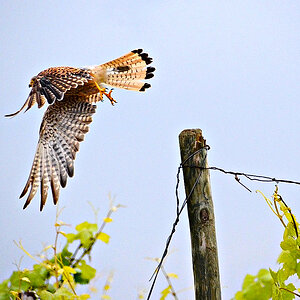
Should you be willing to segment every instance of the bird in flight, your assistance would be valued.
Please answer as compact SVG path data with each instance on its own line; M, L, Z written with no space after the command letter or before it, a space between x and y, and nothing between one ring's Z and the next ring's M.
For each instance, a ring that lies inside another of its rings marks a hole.
M106 86L137 91L146 91L151 85L142 81L153 77L155 68L147 65L152 64L152 59L141 49L136 49L121 57L103 64L81 68L67 67L56 67L48 68L32 78L29 84L31 90L27 99L21 109L14 113L5 116L12 117L16 115L26 107L26 111L36 103L40 109L47 101L49 105L45 113L40 127L38 144L33 163L27 182L19 198L23 198L29 190L28 196L23 208L27 207L35 195L39 187L41 196L40 210L41 212L47 200L49 185L51 188L54 205L58 202L60 187L66 187L67 178L74 176L74 162L76 154L79 150L79 142L84 141L84 135L88 132L92 117L96 110L95 102L102 101L105 95L113 105L117 102L112 96L112 88L108 91Z

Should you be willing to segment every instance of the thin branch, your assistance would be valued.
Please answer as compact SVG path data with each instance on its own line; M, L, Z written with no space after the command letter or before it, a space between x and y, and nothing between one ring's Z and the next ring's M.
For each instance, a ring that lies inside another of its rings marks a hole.
M274 198L274 204L276 211L276 213L281 223L283 224L284 228L286 228L286 224L285 224L281 215L278 209L277 202Z
M75 251L70 261L71 263L70 267L71 266L73 268L82 260L85 255L89 254L96 241L99 236L103 231L104 227L108 223L104 221L98 231L92 239L90 244L82 253L79 258L75 260L75 256L82 247L82 244L79 244L79 245ZM108 211L108 212L105 219L110 218L111 214L118 208L122 205L118 205L113 207Z
M278 288L281 290L285 290L285 291L295 295L295 296L300 297L300 295L283 287Z
M165 270L163 264L161 267L161 270L167 281L169 286L170 286L170 287L172 294L173 295L175 300L178 300L178 298L174 288L170 279L170 278Z
M69 278L69 274L66 274L64 271L63 274L65 277L74 295L77 296L76 292L73 286L72 285L72 284Z
M57 289L60 287L59 280L58 268L57 253L57 248L58 238L60 231L60 226L58 218L61 213L63 209L63 207L60 211L59 206L58 204L56 208L55 223L55 229L56 233L54 245L52 246L54 253L54 269L55 277L56 281Z
M56 282L57 288L58 289L60 285L59 286L59 281L58 277L59 277L58 273L58 269L57 254L57 245L59 233L59 230L57 226L55 227L56 231L55 242L53 246L54 256L54 262L55 266L54 269Z
M289 207L285 202L281 196L279 194L280 199L286 207L287 209L288 210L293 222L293 224L297 238L298 238L298 231L295 219L293 214L292 213L291 209Z
M72 267L72 264L75 259L78 252L82 247L83 246L81 242L75 250L71 258L70 259L70 264Z

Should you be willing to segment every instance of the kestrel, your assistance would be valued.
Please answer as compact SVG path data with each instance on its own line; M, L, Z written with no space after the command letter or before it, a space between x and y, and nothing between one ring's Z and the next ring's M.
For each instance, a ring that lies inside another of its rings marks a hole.
M47 200L49 185L51 187L54 204L58 203L60 187L66 187L67 178L74 176L74 162L76 154L79 150L79 142L84 141L84 135L88 132L92 117L96 110L96 102L103 101L103 96L107 97L113 106L116 101L111 95L112 89L108 92L105 86L137 91L144 91L152 85L142 80L153 78L155 68L147 65L152 64L152 59L140 48L111 61L100 65L81 68L65 67L58 67L48 68L32 78L29 85L31 91L24 105L16 113L5 115L12 118L26 107L26 111L36 103L40 109L47 101L49 105L45 113L40 127L38 144L29 177L20 197L21 198L29 193L23 209L27 207L40 187L41 199L40 208L41 212Z

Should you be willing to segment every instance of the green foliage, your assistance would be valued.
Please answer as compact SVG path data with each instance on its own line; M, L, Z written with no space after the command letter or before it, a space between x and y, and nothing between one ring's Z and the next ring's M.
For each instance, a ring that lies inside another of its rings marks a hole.
M273 281L271 276L269 270L263 269L261 269L256 276L248 274L246 276L243 283L242 287L242 291L237 292L235 296L235 300L245 300L243 299L252 300L257 300L255 299L264 300L269 300L272 294L272 285Z
M85 294L77 295L76 290L77 285L88 285L96 276L96 269L86 262L85 257L90 256L91 251L97 240L99 240L106 244L110 242L110 236L103 232L105 225L112 222L111 214L117 210L122 205L112 206L104 219L100 227L95 223L90 223L86 221L75 226L75 232L67 233L61 230L65 223L57 220L59 213L57 213L55 225L56 234L55 243L44 248L39 256L39 260L28 252L23 246L21 242L15 243L24 253L37 262L33 265L32 270L25 269L21 270L19 266L9 278L0 283L0 300L20 299L20 293L31 292L35 292L41 300L54 300L69 299L83 300L91 298L89 294ZM169 295L177 297L170 279L179 277L174 273L166 273L162 265L163 273L168 283L168 287L161 292L161 300L165 299ZM112 299L109 295L113 278L113 271L108 276L104 285L99 299ZM57 247L58 237L64 240L64 246L59 253ZM92 285L90 285L90 292L97 293L99 289ZM138 299L144 299L144 291L138 294ZM51 258L48 258L48 253L52 249ZM151 259L158 263L159 259Z
M56 234L55 244L47 247L42 251L47 253L51 248L53 251L53 256L48 259L44 254L39 256L44 259L40 261L27 252L21 243L16 243L19 248L38 263L33 265L32 270L25 269L21 270L19 269L13 272L9 279L3 281L0 285L0 300L13 299L19 299L19 293L34 291L42 300L59 299L87 299L91 297L87 294L77 295L75 290L77 285L86 285L96 276L96 270L84 260L84 257L90 253L97 239L107 244L110 237L102 231L106 224L112 222L111 215L120 205L111 208L99 229L97 224L85 221L75 227L76 232L68 233L61 231L61 227L67 224L57 220L55 224ZM58 236L65 240L65 245L61 252L57 252L57 244ZM70 250L70 244L77 244L77 248L73 251Z
M279 268L277 272L272 270L261 269L256 276L247 274L242 285L242 290L236 293L234 299L239 300L265 300L269 299L278 300L286 300L295 299L295 296L300 297L296 288L293 283L290 282L292 276L295 277L300 278L300 248L299 225L295 217L292 213L290 208L286 205L282 198L278 193L277 185L276 187L272 201L262 194L272 211L278 218L284 227L283 239L280 245L282 251L279 256L277 261L279 265Z
M89 265L83 260L81 260L77 267L78 270L77 271L74 275L75 282L78 283L83 284L87 284L91 281L90 280L94 278L96 274L96 269L95 269Z

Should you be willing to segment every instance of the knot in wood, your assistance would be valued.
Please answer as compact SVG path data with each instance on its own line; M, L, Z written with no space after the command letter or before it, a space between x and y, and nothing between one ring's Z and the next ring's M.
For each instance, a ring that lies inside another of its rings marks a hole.
M207 208L202 208L204 209L201 209L200 213L200 217L201 223L204 223L208 221L209 219L209 210L208 212Z

